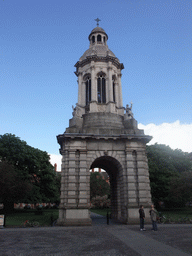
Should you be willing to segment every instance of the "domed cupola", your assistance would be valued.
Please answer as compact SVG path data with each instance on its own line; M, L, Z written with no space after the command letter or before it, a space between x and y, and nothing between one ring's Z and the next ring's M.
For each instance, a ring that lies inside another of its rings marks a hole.
M110 113L122 116L124 116L124 109L122 101L121 76L121 71L124 67L123 65L115 55L108 47L107 43L108 39L108 36L104 29L98 26L91 31L88 37L90 42L89 47L80 58L78 62L75 64L76 70L75 74L78 78L78 102L73 115L81 117L85 114L98 113Z
M106 41L108 40L108 36L104 30L104 29L101 28L101 27L97 27L93 29L90 34L88 38L90 42L91 45L97 44L101 44L106 45Z
M93 56L102 57L111 57L118 62L119 62L118 58L116 58L115 54L108 48L107 44L108 36L106 32L100 27L95 27L91 32L88 38L90 42L90 44L89 49L85 51L85 53L81 56L79 60L80 62L90 58L91 56L93 59Z

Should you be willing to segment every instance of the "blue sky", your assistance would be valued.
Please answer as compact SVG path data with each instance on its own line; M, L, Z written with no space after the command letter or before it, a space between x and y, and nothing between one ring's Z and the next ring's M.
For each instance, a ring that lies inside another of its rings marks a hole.
M99 0L95 1L75 0L70 1L54 0L0 0L0 91L1 95L0 108L0 134L11 133L26 141L29 145L40 149L54 155L59 155L59 147L55 136L63 133L68 126L69 120L72 116L72 106L77 103L78 88L74 65L89 47L88 35L96 25L95 18L101 19L100 25L109 36L108 45L126 68L122 70L123 106L132 101L134 117L147 134L155 136L153 142L163 143L188 152L192 151L192 67L192 0ZM169 140L172 135L172 142Z

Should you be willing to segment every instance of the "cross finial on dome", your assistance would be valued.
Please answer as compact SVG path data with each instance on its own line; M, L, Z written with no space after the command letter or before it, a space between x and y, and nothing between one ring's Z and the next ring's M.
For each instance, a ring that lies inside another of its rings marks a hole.
M99 21L102 21L98 18L94 20L97 22L97 26L99 26Z

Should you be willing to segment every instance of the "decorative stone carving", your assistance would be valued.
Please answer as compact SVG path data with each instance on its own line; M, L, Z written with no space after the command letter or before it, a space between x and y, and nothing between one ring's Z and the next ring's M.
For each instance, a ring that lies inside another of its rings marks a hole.
M128 118L128 119L132 119L133 117L132 108L132 104L133 106L132 101L130 107L129 107L128 103L126 106L125 111L126 109L126 114Z
M72 105L73 112L72 113L73 117L81 117L82 116L81 111L81 107L76 104L76 107L75 107Z

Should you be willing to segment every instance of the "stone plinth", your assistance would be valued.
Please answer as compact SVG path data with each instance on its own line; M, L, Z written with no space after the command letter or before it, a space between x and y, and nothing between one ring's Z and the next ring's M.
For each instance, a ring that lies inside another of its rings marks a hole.
M92 224L92 219L91 221L89 209L64 209L60 208L60 211L59 218L57 221L57 225L64 226L88 226Z

